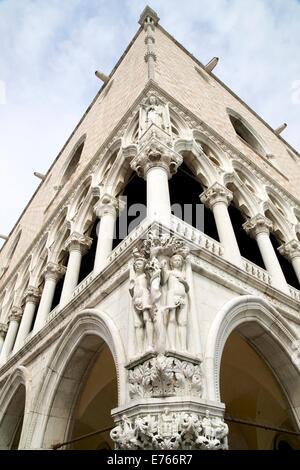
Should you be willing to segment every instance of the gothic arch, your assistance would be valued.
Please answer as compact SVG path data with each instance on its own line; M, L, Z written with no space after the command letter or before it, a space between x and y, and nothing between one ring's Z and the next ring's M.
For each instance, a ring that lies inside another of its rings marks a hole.
M26 430L30 415L30 407L32 395L31 390L31 375L27 368L23 366L17 366L13 373L9 377L6 382L0 395L0 449L9 449L20 420L24 417L22 429ZM19 444L19 448L23 448L26 436L24 436L22 430L20 437Z
M54 441L62 441L69 433L73 409L82 385L81 381L89 367L93 358L103 343L107 345L113 357L116 369L118 388L118 401L121 406L126 400L125 354L120 336L116 326L113 321L106 313L100 312L95 309L87 309L78 314L68 326L61 337L50 360L42 387L38 394L39 398L37 408L39 410L35 421L31 448L49 448ZM59 408L59 414L54 412ZM70 362L72 366L67 369ZM84 341L89 339L89 343Z
M205 363L207 371L207 387L208 399L220 401L219 380L221 359L224 346L230 334L235 330L239 331L241 334L264 359L277 379L293 410L298 426L300 426L300 367L292 362L295 355L293 348L293 342L297 340L296 334L275 308L261 298L250 295L245 295L233 299L226 303L216 316L211 326L207 340Z

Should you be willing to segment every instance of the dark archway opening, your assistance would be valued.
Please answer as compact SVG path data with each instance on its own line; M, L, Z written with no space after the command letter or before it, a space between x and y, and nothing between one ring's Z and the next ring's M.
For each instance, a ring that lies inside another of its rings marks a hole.
M129 179L125 187L120 196L121 200L125 203L125 207L117 218L113 243L113 249L146 217L146 183L144 179L140 177L134 172Z
M235 331L228 337L223 351L220 372L221 401L226 405L225 418L228 416L229 433L228 438L230 450L272 450L278 434L278 429L298 431L292 414L291 407L278 382L267 363L246 338L239 331ZM300 439L296 436L284 434L285 439L293 449L300 449ZM254 424L250 427L244 423L232 422L231 418L237 418ZM252 324L244 324L245 331L251 330ZM261 427L264 423L269 429Z
M289 261L289 260L284 257L278 250L278 247L282 245L281 244L274 235L273 233L270 233L270 239L277 256L279 262L285 277L288 284L294 287L299 290L300 288L298 280L292 265Z
M86 231L85 235L86 235L92 238L92 243L89 249L84 255L82 258L81 263L79 275L78 284L89 274L93 271L96 252L98 236L97 235L97 231L98 221L96 220L90 229Z
M6 410L3 418L0 424L0 450L17 450L19 447L20 439L22 431L24 414L25 404L25 387L22 383L18 388Z
M57 282L55 289L52 303L50 312L51 311L58 305L59 305L62 291L64 282L64 279L65 275L62 275ZM64 257L63 258L59 263L66 267L68 266L69 253L65 253Z
M259 248L255 239L251 238L245 231L242 226L245 221L245 219L239 210L230 203L228 210L237 241L240 250L241 256L242 256L251 262L264 269L265 267L263 260L261 256Z
M172 210L173 214L214 239L219 241L218 235L213 214L211 210L205 207L201 202L199 196L204 190L204 188L187 165L183 162L177 172L169 181L170 201L171 199Z

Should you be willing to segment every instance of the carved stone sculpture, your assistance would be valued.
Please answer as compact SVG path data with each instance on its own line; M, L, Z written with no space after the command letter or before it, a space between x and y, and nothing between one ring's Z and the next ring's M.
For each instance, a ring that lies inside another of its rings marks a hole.
M186 259L188 251L183 242L177 237L164 235L160 236L154 232L150 231L139 249L134 250L134 262L131 270L130 285L130 293L133 299L134 323L137 349L136 354L141 353L152 348L156 351L163 353L167 348L172 350L187 351L187 330L189 303L188 293L190 289L185 272Z
M129 380L129 390L131 399L173 396L195 396L200 397L202 394L202 374L200 364L195 364L187 360L181 360L175 357L159 354L159 355L143 362L129 370L128 374Z
M153 321L151 317L151 302L147 276L145 272L146 260L142 257L138 256L134 261L133 268L131 271L130 280L130 286L129 290L133 300L134 316L134 325L136 337L137 351L139 354L143 351L145 341L148 349L152 349L153 345Z
M134 418L129 418L124 414L121 421L111 432L111 437L115 444L117 449L128 449L132 450L143 449L173 450L180 449L186 450L201 449L208 449L212 450L223 449L227 449L227 443L228 425L219 417L211 417L208 411L204 417L197 413L187 413L173 412L166 407L161 413L151 414Z
M144 132L153 124L159 128L165 130L168 125L165 114L164 106L159 103L157 97L152 94L148 99L145 105L143 105L144 115L142 126Z

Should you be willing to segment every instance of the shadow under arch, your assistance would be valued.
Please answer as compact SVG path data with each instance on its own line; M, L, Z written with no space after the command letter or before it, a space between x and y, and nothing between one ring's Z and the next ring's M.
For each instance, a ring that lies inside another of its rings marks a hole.
M6 450L22 448L25 438L23 431L26 427L29 416L31 396L30 387L31 377L29 371L23 366L18 366L9 377L6 382L0 395L0 450Z
M207 344L205 356L205 363L207 374L207 389L208 399L220 401L220 388L219 383L221 359L225 344L230 334L235 331L241 334L260 355L269 367L280 386L286 397L298 427L300 427L300 377L299 370L293 362L293 342L297 339L295 333L281 316L277 310L266 301L256 296L245 295L233 299L226 303L216 316L211 326L207 340Z
M73 429L74 411L84 384L91 369L97 360L99 351L106 344L112 356L116 372L118 395L118 405L124 404L126 397L125 355L122 342L116 326L111 318L106 314L95 309L87 309L78 314L68 326L61 337L49 362L45 379L39 393L37 410L32 441L30 445L31 448L50 448L54 443L63 442L70 438Z

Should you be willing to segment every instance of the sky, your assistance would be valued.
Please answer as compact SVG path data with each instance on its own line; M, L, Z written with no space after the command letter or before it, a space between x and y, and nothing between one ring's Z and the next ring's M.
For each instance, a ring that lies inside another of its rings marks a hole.
M137 30L139 16L147 3L158 13L161 25L205 65L214 55L220 58L215 74L274 128L287 121L288 125L282 136L300 153L300 0L184 0L59 0L0 0L0 233L8 235L40 181L33 175L33 171L46 172L102 84L93 74L97 68L108 75Z

